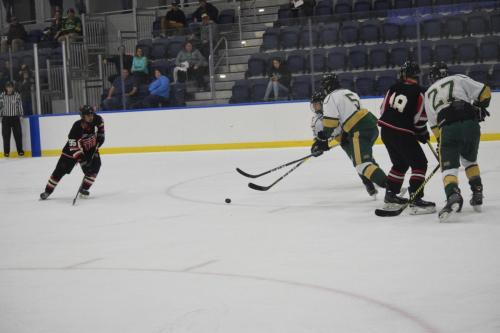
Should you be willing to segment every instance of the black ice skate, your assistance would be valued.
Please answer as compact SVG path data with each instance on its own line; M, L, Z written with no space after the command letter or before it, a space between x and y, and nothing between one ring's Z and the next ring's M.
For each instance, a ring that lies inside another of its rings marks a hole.
M458 191L454 193L447 199L447 202L445 206L438 214L440 222L442 222L446 221L449 217L455 213L456 213L460 212L463 204L463 199L459 191Z
M421 199L422 198L417 198L414 202L410 204L410 214L413 215L432 214L436 212L436 204L433 202L426 201Z
M44 192L40 194L40 200L46 200L50 195L50 193Z
M84 198L84 199L88 198L90 194L88 190L82 189L80 189L79 192L80 198Z
M393 192L389 190L387 190L385 194L384 201L385 205L383 209L386 210L397 210L401 208L401 206L402 206L408 203L408 199L398 196Z
M367 192L375 201L378 193L378 191L375 187L373 183L374 182L368 181L364 183Z
M476 212L481 212L483 200L483 191L482 186L477 186L473 188L473 192L472 197L470 201L470 204Z

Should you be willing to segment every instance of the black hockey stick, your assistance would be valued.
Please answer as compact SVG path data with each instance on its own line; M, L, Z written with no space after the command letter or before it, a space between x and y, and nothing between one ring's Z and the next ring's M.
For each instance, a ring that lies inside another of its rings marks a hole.
M264 172L259 174L250 174L244 171L239 168L236 168L236 171L242 175L249 178L257 178L268 174L279 170L286 167L302 161L313 156L312 154L306 156L301 158L284 164Z
M295 166L280 177L270 185L268 186L263 186L252 183L249 183L248 186L252 189L260 191L266 191L270 189L275 185L286 177L295 170L301 165L311 158L311 156L310 156L297 163Z
M77 200L79 194L83 186L83 184L85 180L86 175L84 174L82 181L74 198L72 204L74 206ZM96 148L94 151L90 160L90 162L92 162L96 153L98 149L97 145Z
M427 183L431 178L438 170L440 167L439 163L436 167L416 191L410 198L408 202L397 210L392 210L376 209L375 212L376 216L387 217L398 216L410 205L415 201L418 195L424 188ZM439 156L432 145L428 139L427 144L435 157L439 162Z

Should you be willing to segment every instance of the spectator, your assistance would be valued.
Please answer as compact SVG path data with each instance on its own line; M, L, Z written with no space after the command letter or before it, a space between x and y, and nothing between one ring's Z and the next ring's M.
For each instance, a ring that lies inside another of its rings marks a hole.
M52 13L56 13L54 12L58 11L62 12L63 4L63 0L49 0L49 1L51 8Z
M147 76L149 75L148 64L148 60L146 56L145 57L142 48L137 48L136 53L136 54L133 58L132 62L131 71L132 74L135 78L138 84L139 84L143 83L147 81Z
M171 4L171 9L167 12L165 17L161 18L161 25L162 33L164 36L174 29L174 31L181 30L187 26L186 18L184 13L179 7L180 0L173 0Z
M3 0L4 7L6 12L6 21L7 23L11 23L11 20L14 15L14 0Z
M17 84L17 89L21 97L24 115L33 115L32 100L32 94L33 76L31 71L27 65L23 64L19 73L19 78Z
M62 27L62 20L63 22L61 11L55 11L52 21L51 25L45 29L43 30L44 35L42 38L43 41L57 41L58 38L60 34Z
M0 117L2 117L2 130L4 153L5 158L10 156L10 146L11 132L13 133L17 150L19 156L24 156L24 153L22 145L22 132L20 118L23 114L23 108L20 93L15 92L13 83L8 81L5 87L5 91L0 94Z
M270 74L270 80L267 87L264 98L264 101L267 101L272 91L274 92L274 99L278 101L280 93L288 95L290 90L291 74L283 63L277 58L272 61L272 66L269 72Z
M125 100L125 108L133 102L133 97L137 94L138 88L137 84L134 78L130 74L128 68L123 68L121 77L117 77L114 81L110 89L106 98L103 102L104 109L109 110L118 109L122 107L122 91L124 92ZM124 90L122 90L122 79L123 83Z
M316 1L314 0L290 0L290 7L292 15L290 15L294 18L298 18L299 16L304 17L308 17L312 16L314 12L314 8L316 5Z
M219 38L217 25L212 21L207 13L202 13L202 24L200 28L201 50L204 57L208 59L210 52L210 28L212 31L212 40L215 46Z
M185 44L184 49L179 52L176 58L176 66L174 69L174 82L178 81L178 75L182 72L183 79L179 81L184 82L187 78L191 77L195 79L200 90L206 89L206 84L204 80L204 76L206 72L208 63L199 50L193 49L193 45L191 41L187 41Z
M145 107L152 108L158 107L160 104L163 105L167 104L168 102L170 90L170 84L169 80L166 76L162 75L161 71L159 69L155 69L154 72L155 80L150 84L148 88L150 95L144 99L144 103Z
M67 12L67 17L63 19L62 23L62 27L59 34L58 39L59 42L63 42L66 39L81 35L82 31L82 24L80 18L75 16L75 11L72 7Z
M116 78L120 76L121 71L120 56L118 55L114 55L104 59L104 63L107 64L108 62L114 64L115 66L116 74L112 74L108 77L108 81L112 84ZM123 57L123 68L131 68L133 60L132 56L128 54L124 54Z
M195 12L192 15L195 20L195 21L200 22L202 21L202 14L206 12L209 16L211 21L216 22L217 22L218 16L218 9L213 5L209 3L205 0L199 0L199 6Z
M7 35L7 40L2 40L1 45L1 53L5 53L8 52L8 48L11 47L13 53L23 49L24 43L27 38L27 34L25 30L23 24L19 23L16 17L12 17L9 29Z

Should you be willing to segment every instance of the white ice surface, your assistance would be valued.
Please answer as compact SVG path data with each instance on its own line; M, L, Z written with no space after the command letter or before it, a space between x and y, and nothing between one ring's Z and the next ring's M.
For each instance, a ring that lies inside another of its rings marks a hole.
M288 149L103 156L103 168L88 200L80 200L74 208L71 202L82 176L80 169L64 178L48 201L37 201L57 158L0 160L0 333L150 333L194 332L199 333L328 333L373 332L500 333L500 143L481 143L480 160L486 197L483 213L474 213L467 203L455 223L439 224L436 215L379 218L372 213L382 202L370 200L344 153L339 149L306 163L268 193L256 192L246 186L248 181L233 170L237 166L251 172L264 170L306 154L308 149ZM444 196L439 173L429 184L426 197L442 207ZM376 146L375 156L384 169L388 170L388 159L383 146ZM279 176L279 172L254 181L266 185ZM462 190L467 201L470 193L461 170ZM435 159L429 155L429 170L436 165ZM234 201L229 205L223 202L227 196Z

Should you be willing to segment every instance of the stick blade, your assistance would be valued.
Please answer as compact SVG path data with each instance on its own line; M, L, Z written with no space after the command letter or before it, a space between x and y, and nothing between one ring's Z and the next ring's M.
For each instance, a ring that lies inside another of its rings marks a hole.
M240 174L246 177L251 178L256 178L259 176L255 175L249 174L239 168L236 168L236 171Z
M248 186L250 188L254 190L261 191L266 191L270 189L270 187L266 187L258 185L253 183L249 183Z
M392 217L400 215L402 213L403 209L394 210L376 209L375 211L375 215L382 217Z

